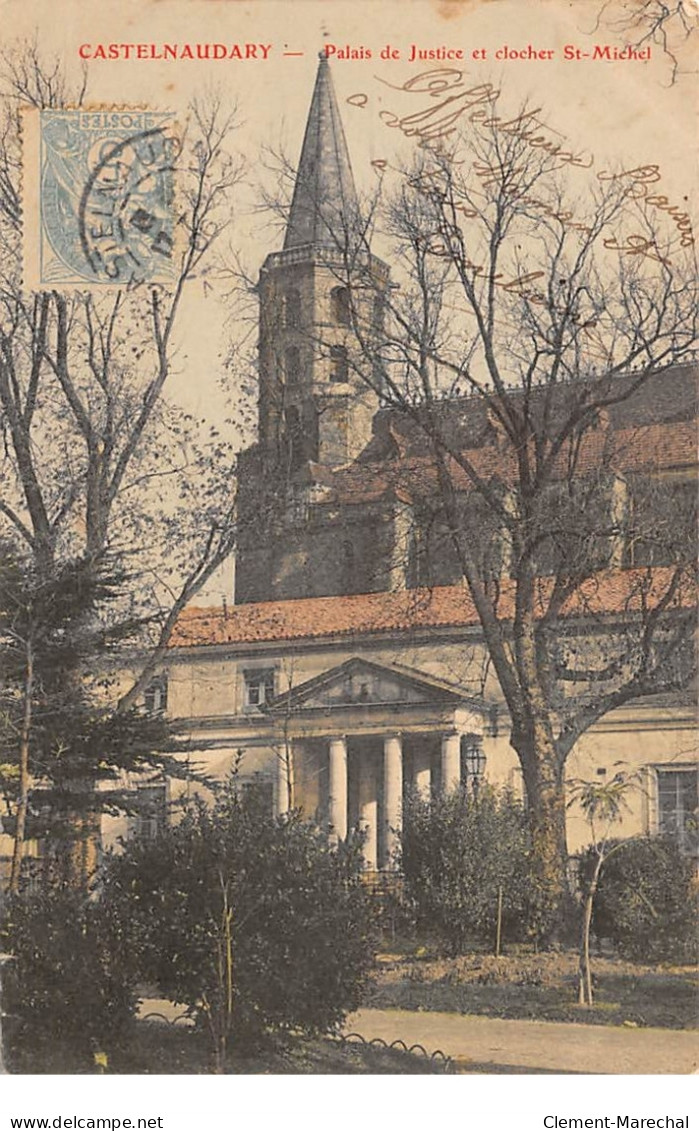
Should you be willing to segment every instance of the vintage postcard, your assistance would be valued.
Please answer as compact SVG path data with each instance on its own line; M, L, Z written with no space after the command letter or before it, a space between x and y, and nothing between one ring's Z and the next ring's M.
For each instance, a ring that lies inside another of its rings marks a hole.
M370 1076L378 1120L389 1117L379 1075L459 1076L477 1095L478 1127L687 1127L697 1055L696 436L696 221L689 198L695 173L696 7L690 0L385 0L149 0L95 3L0 0L0 1090L11 1127L186 1127L208 1093L176 1078L241 1075L250 1105L256 1075ZM398 1119L432 1119L439 1082L395 1100ZM112 1078L174 1078L170 1096L138 1083L132 1102ZM88 1081L89 1106L53 1086L77 1073ZM51 1090L30 1095L17 1084L29 1074L50 1074ZM505 1073L513 1102L494 1085Z

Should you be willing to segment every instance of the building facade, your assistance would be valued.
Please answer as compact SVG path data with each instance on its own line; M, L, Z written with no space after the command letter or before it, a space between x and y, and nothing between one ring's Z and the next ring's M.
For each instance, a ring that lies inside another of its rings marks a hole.
M367 344L380 341L391 270L367 250L360 268L373 285L348 293L346 236L359 212L351 165L327 61L321 60L311 104L283 249L266 257L259 279L259 441L239 458L239 532L234 601L219 608L189 608L181 619L148 706L166 709L189 744L190 766L220 780L237 763L241 781L265 789L276 814L298 807L337 840L357 825L365 831L365 858L368 871L392 867L405 790L430 791L485 779L523 794L521 770L509 740L509 716L490 662L472 599L439 512L430 506L436 473L425 434L416 421L382 405L380 381L364 372ZM619 515L643 505L642 483L649 463L669 505L685 523L695 492L695 375L685 365L641 386L608 411L588 440L591 455L614 436L620 456L597 495L614 523L599 522L602 564L588 607L570 615L572 638L599 639L599 633L622 631L634 572L653 564L653 546L625 540ZM605 780L619 763L643 769L643 785L631 799L621 835L664 831L690 846L697 793L695 714L691 697L674 693L637 700L604 716L581 737L568 760L570 777ZM503 465L497 429L481 399L452 398L436 406L456 442L483 468ZM463 492L464 524L483 535L501 577L503 603L513 599L508 579L508 545ZM568 827L569 850L577 852L591 835L580 812L572 809ZM124 829L117 821L105 820L106 842ZM168 785L170 797L189 786ZM590 630L589 609L599 615ZM358 319L365 339L357 343Z

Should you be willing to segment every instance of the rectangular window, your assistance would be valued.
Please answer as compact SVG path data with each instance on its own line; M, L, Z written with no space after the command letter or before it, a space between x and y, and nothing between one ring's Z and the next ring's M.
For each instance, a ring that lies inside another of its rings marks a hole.
M695 542L697 519L697 493L695 480L639 478L630 483L630 506L626 523L624 565L634 567L669 565L687 559Z
M244 672L244 684L245 694L244 701L246 707L262 707L274 697L275 689L275 674L272 668L248 670Z
M298 347L290 347L285 354L285 373L287 384L291 386L297 385L300 379L301 370L300 353Z
M330 349L330 381L334 383L347 383L349 374L347 349L343 346L332 346Z
M155 840L164 829L167 819L167 792L165 783L138 787L136 799L136 812L134 826L134 834L137 838L145 840Z
M302 319L301 296L299 291L294 288L286 292L284 303L284 319L286 328L297 329L300 327Z
M351 310L350 293L348 289L344 287L335 287L331 292L331 314L332 320L336 325L345 326L351 326Z
M272 815L274 808L274 790L273 783L257 773L253 778L241 783L241 791L243 802L246 807L266 816Z
M657 804L658 830L661 835L670 837L678 842L683 851L696 852L699 847L699 841L697 824L698 812L698 772L696 767L676 768L656 768L657 784Z
M372 310L372 325L374 330L378 332L382 331L384 327L385 315L385 300L383 295L376 295L373 297Z

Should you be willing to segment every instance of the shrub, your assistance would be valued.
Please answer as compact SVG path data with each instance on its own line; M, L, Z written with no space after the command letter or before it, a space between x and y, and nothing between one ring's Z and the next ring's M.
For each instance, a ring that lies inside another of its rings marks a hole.
M415 794L409 795L404 812L401 865L404 873L406 894L416 905L419 924L438 933L448 951L461 954L470 942L493 943L495 939L499 890L502 889L502 939L526 938L531 894L530 862L531 845L524 810L508 792L500 793L484 784L475 796L461 790L429 800Z
M129 931L128 950L134 957L136 975L157 984L164 995L187 1005L211 1033L218 1069L222 1070L229 1035L252 1042L264 1032L295 1029L313 1033L329 1031L358 1003L373 956L370 902L361 882L359 844L331 851L324 836L293 814L281 820L269 817L254 794L241 798L232 786L223 791L212 810L197 802L189 806L182 821L152 842L130 842L122 855L112 859L104 878L103 899Z
M37 1052L44 1046L59 1046L68 1063L91 1062L93 1053L110 1049L134 1014L135 1003L119 942L101 908L73 889L61 888L23 894L12 899L6 907L0 931L0 948L13 956L3 969L3 1011L7 1016L10 1052L30 1048Z
M698 949L697 892L694 861L682 854L673 840L651 837L617 842L612 846L602 867L593 910L593 930L598 937L610 938L621 955L632 960L651 963L662 961L696 962ZM589 849L580 862L582 879L593 865L593 849Z

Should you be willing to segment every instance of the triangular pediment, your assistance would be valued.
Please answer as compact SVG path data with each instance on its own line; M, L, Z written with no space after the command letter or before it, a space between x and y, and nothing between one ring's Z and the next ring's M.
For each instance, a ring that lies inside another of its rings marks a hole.
M321 710L343 707L366 707L397 704L410 705L462 704L469 698L442 681L407 668L375 663L361 658L354 658L278 696L267 705L267 711L274 713Z

